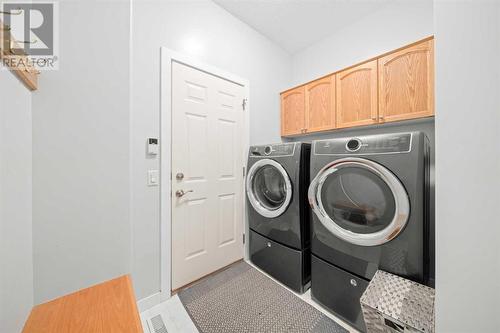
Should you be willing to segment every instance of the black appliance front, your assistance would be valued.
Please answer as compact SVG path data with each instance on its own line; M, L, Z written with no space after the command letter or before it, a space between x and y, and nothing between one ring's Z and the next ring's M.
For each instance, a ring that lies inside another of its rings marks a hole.
M378 268L420 283L427 284L429 263L428 252L428 215L425 208L428 197L428 188L426 178L425 137L422 132L386 135L380 140L380 136L360 137L365 146L349 154L349 139L344 142L340 139L316 142L311 163L311 186L309 190L309 202L312 194L317 205L312 217L312 253L318 257L356 275L370 280ZM315 180L320 184L314 188ZM323 178L316 178L322 172Z
M366 330L360 304L360 300L361 296L369 284L368 280L359 277L341 269L312 255L311 262L311 295L312 299L329 309L336 315L351 324L360 331L365 332Z
M251 229L275 241L299 250L310 246L309 209L307 202L307 190L309 179L309 167L310 145L298 142L263 146L254 146L250 148L247 169L246 194L248 221Z
M308 290L310 278L310 249L298 250L282 245L251 230L250 231L249 248L251 261L257 266L276 279L298 293L302 293Z
M422 132L369 136L352 139L339 139L315 141L311 158L311 184L307 198L313 207L311 250L312 254L311 293L316 300L362 331L364 327L359 301L361 294L377 270L381 269L423 284L428 284L429 260L429 231L428 200L429 194L427 140ZM349 287L352 278L356 286Z

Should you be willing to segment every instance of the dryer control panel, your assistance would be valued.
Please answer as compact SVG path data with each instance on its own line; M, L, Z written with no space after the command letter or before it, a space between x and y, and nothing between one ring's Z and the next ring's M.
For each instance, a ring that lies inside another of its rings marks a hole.
M290 156L294 154L295 143L286 143L284 144L275 144L258 146L254 146L250 147L250 156L259 157L283 156Z
M394 134L386 134L378 135L362 136L347 138L341 138L315 141L314 146L314 154L319 155L357 155L376 154L399 153L411 152L412 133L396 133Z

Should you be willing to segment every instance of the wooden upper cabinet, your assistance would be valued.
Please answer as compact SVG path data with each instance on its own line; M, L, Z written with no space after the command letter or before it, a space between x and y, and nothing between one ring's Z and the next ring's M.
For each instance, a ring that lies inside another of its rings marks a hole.
M294 89L281 93L281 136L287 136L304 133L305 127L305 86L301 86Z
M434 62L433 41L432 39L403 49L380 58L378 63L379 77L379 113L381 122L387 121L394 121L424 117L431 116L434 114Z
M343 71L336 74L336 126L339 128L374 124L378 122L377 99L377 60L371 61Z
M364 63L346 69L308 83L299 87L281 93L281 130L282 136L292 136L300 134L317 132L340 128L352 127L434 116L434 41L431 37L378 57Z
M305 123L306 132L314 132L327 130L335 128L335 74L327 77L314 81L306 85L305 90Z

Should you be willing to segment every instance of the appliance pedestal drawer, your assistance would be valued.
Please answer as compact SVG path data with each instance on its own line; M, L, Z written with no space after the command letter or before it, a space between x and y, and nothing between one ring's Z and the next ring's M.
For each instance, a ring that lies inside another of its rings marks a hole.
M276 279L298 293L303 293L308 289L310 280L310 251L307 249L301 251L283 245L265 237L251 230L249 242L250 256L251 261L257 266Z
M362 332L366 332L360 301L362 295L370 282L341 269L322 260L314 255L312 255L311 268L311 295L313 299Z

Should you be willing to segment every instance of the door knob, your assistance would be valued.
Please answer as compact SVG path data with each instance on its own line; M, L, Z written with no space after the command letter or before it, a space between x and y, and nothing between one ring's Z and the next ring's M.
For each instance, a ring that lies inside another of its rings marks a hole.
M175 193L176 197L180 198L181 197L182 197L188 193L193 192L195 191L191 190L185 191L181 189L182 190L177 190Z
M178 180L182 180L184 178L184 174L181 172L180 172L176 174L176 179Z

